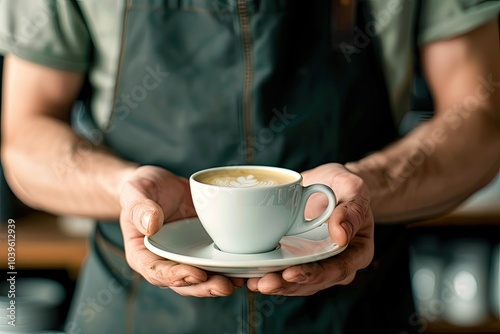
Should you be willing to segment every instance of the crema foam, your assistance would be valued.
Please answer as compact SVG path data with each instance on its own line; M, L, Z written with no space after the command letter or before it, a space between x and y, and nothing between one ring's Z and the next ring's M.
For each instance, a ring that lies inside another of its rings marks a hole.
M251 188L275 186L294 182L296 178L288 174L269 170L251 169L239 169L233 169L214 171L210 171L199 175L195 178L200 182L207 184L224 187L241 188Z

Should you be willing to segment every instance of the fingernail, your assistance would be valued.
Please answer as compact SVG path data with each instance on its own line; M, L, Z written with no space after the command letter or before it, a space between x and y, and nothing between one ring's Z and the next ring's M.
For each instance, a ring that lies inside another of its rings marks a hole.
M279 294L283 292L284 290L285 292L285 288L283 287L276 289L270 292L270 294Z
M154 211L152 210L147 210L143 215L141 221L141 223L144 229L145 229L148 233L151 220L154 213Z
M197 278L190 276L184 279L187 283L194 284L198 284L203 282L203 281Z
M292 278L287 280L287 281L296 283L300 283L305 281L306 279L306 277L302 275L298 275Z
M210 295L218 297L226 296L226 294L224 294L216 290L211 289L209 292Z
M349 221L345 221L340 224L347 234L348 238L348 240L350 240L352 236L353 232L353 228L352 224Z

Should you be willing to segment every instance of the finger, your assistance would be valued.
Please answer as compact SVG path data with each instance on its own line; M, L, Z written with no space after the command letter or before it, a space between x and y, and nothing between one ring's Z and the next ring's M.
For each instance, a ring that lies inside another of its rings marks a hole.
M152 284L159 286L183 286L200 283L207 280L207 274L202 270L197 268L167 260L156 255L148 250L144 244L144 237L128 219L128 216L124 213L121 217L120 222L123 234L126 260L132 269L139 273L148 281Z
M347 253L352 253L335 257L317 262L300 265L288 268L283 272L282 276L284 281L290 283L294 283L302 285L315 285L320 284L324 285L323 289L338 284L345 281L353 275L358 270L368 265L368 263L365 259L355 258L355 251L350 249L345 251Z
M126 184L123 189L120 198L120 202L122 209L127 221L131 222L135 227L139 231L144 235L152 235L158 231L163 226L164 220L164 213L162 208L155 200L157 196L154 190L155 186L151 185L147 180L139 179L141 180L134 180Z
M207 297L219 297L228 296L234 293L237 288L231 281L231 280L223 276L218 275L214 275L209 277L206 281L199 284L189 286L179 287L174 287L171 289L179 294L184 296Z
M370 199L368 190L362 179L352 174L343 174L336 178L335 183L339 182L343 186L334 187L342 190L338 191L339 202L329 219L329 231L332 238L338 245L342 247L348 244L349 242L363 226L367 224L365 218L370 211Z
M247 287L250 291L259 292L265 294L279 294L283 293L284 289L285 289L284 284L286 284L281 275L281 273L270 273L258 278L249 278L247 282Z
M282 278L280 274L276 273L270 273L259 279L250 279L247 283L249 290L260 293L270 295L295 296L306 296L311 295L321 290L326 288L326 286L320 285L304 285L296 283L291 283L286 281Z
M172 175L175 179L175 182L169 182L167 186L158 188L158 196L157 201L160 205L167 221L173 221L188 218L195 217L196 213L191 195L189 184L189 180Z
M234 287L239 288L241 288L245 283L245 279L241 278L229 277L231 278L229 278Z
M190 192L188 180L179 177L161 168L149 166L144 166L137 169L136 175L125 183L120 195L120 203L122 207L130 216L130 220L136 225L137 229L146 235L151 235L157 232L162 226L165 221L172 221L196 216Z
M371 262L374 256L373 233L373 224L366 224L358 233L356 237L352 239L348 247L342 253L327 259L321 261L295 266L288 268L283 272L282 276L285 281L303 284L318 284L323 283L332 285L339 284L353 278L353 274L359 270L367 267ZM370 212L366 218L368 220L373 219Z
M337 205L328 221L330 234L335 242L342 246L346 246L356 233L364 224L364 218L367 212L370 208L370 196L369 191L363 180L358 176L350 172L343 166L336 164L327 164L302 173L304 180L304 184L322 183L331 187L334 191L337 198ZM320 215L326 208L328 203L325 196L313 195L310 199L306 208L306 217L312 218Z
M352 204L344 203L340 203L334 210L328 221L328 225L329 233L333 241L341 247L346 246L357 231L354 226L359 226L364 222L359 222L360 218L352 212Z

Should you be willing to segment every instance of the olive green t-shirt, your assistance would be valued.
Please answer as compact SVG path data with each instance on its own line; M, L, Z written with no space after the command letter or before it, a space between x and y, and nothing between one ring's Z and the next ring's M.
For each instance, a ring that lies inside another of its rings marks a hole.
M82 72L88 71L93 90L92 103L93 116L99 126L105 129L114 104L113 99L118 66L126 0L0 0L0 53L11 53L32 62L62 70ZM378 50L380 54L395 122L399 122L410 106L410 94L413 71L413 62L414 40L419 46L441 39L445 39L462 34L498 17L500 10L500 1L490 0L422 0L419 6L416 0L365 0L369 2L374 21L366 22L365 26L357 27L354 46L360 51L365 45L366 38L376 36L380 43ZM167 1L169 5L162 9L158 4L163 2L156 0L133 0L128 3L136 10L193 10L202 0ZM210 15L218 16L222 7L216 6L219 2L206 0L214 5ZM346 62L349 63L349 52L345 52ZM416 15L420 6L420 16ZM202 9L207 12L206 6Z

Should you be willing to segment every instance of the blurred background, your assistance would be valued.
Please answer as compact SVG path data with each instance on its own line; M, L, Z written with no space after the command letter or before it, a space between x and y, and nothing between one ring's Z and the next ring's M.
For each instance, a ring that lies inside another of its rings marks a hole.
M409 225L410 235L410 272L416 313L421 319L420 329L425 333L500 333L500 173L491 183L471 197L459 207L448 215L439 219ZM433 103L426 83L417 66L417 73L414 79L413 94L413 105L411 111L406 114L400 126L402 136L430 118L433 114Z
M497 177L492 183L477 193L459 208L446 217L414 224L408 227L411 235L410 256L410 272L416 311L408 320L422 319L419 326L422 333L500 333L500 177ZM17 325L14 329L20 332L53 330L61 331L81 265L85 258L87 250L86 239L92 228L92 221L76 217L59 217L31 209L21 203L10 190L0 168L0 203L1 233L0 268L7 278L7 250L5 245L8 219L16 220L16 278L18 309ZM412 111L408 113L401 124L401 134L405 134L416 126L432 117L433 106L425 81L417 73L413 93L414 100ZM0 316L4 319L9 300L7 297L8 284L3 279L0 285ZM13 333L12 327L7 328L2 321L0 325L0 333ZM3 60L0 56L0 78Z

